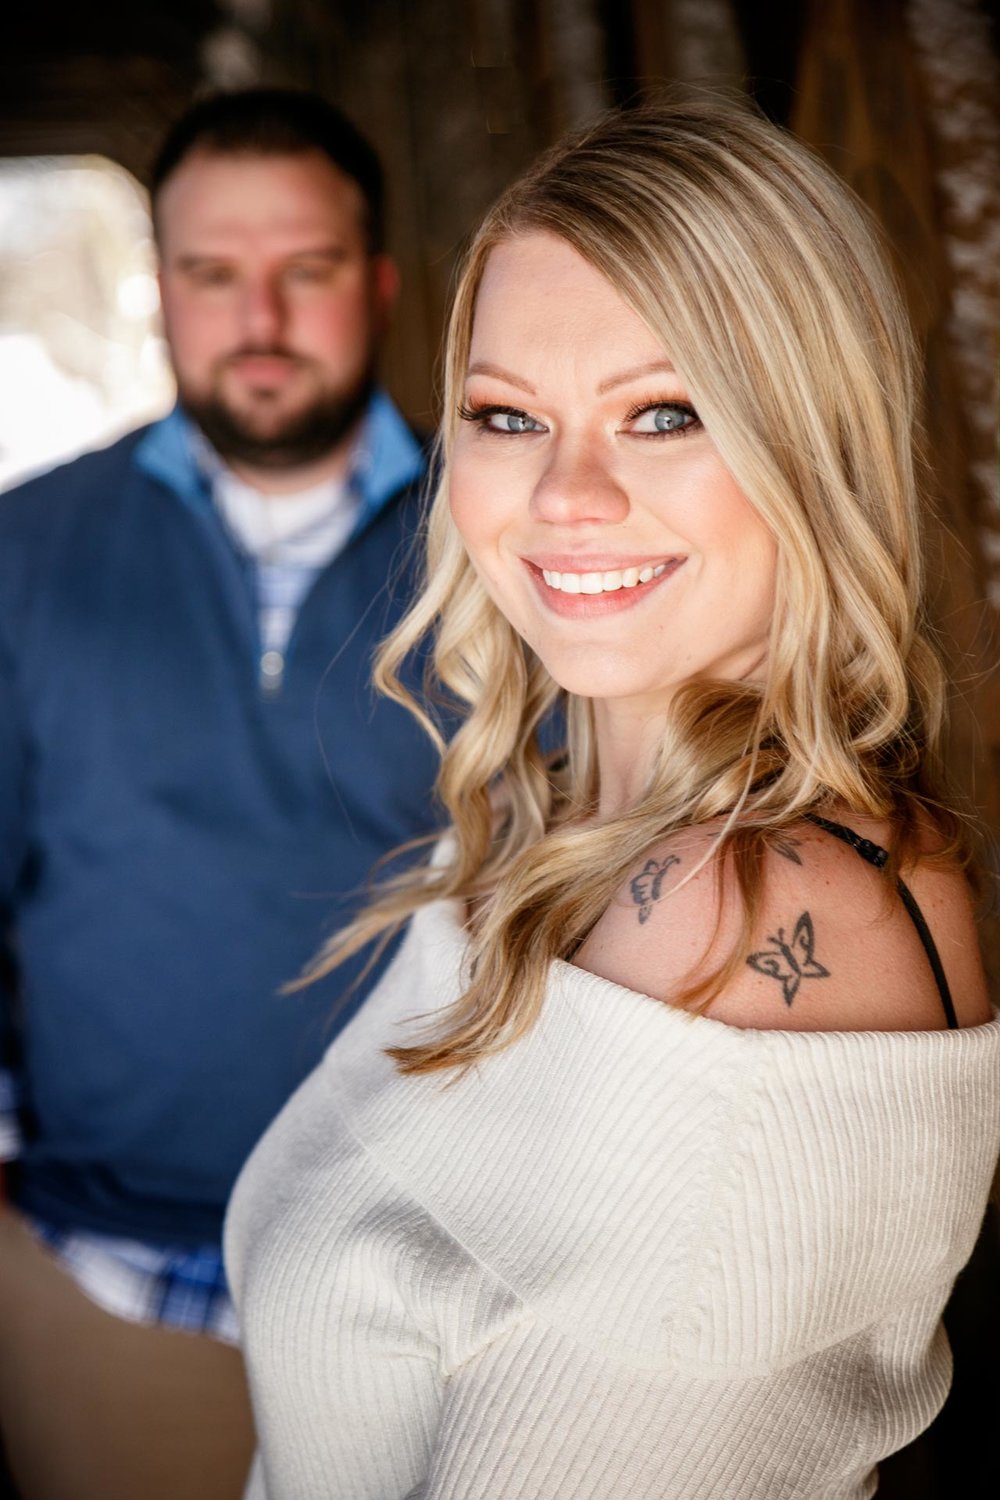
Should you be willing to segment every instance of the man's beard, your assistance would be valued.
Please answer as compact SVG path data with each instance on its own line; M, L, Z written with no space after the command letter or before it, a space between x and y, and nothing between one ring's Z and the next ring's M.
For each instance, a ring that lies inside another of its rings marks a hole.
M235 410L221 393L218 380L207 395L194 394L178 380L178 394L182 405L222 459L252 468L277 471L305 467L330 455L347 437L365 411L375 386L374 368L369 367L352 388L333 393L320 391L305 405L289 413L283 422L260 424L255 412ZM242 352L288 357L283 350L257 349ZM266 401L261 401L261 413L266 414Z

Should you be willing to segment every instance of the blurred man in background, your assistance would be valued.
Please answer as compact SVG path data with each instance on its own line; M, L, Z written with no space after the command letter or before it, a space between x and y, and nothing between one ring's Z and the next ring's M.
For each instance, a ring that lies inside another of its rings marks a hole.
M0 1214L0 1433L23 1500L197 1500L240 1495L254 1441L219 1235L229 1187L256 1138L320 1055L351 1007L331 1013L345 980L294 995L280 994L356 896L378 855L432 826L433 753L402 710L371 697L371 652L406 604L408 547L425 460L420 445L375 379L376 355L398 287L395 267L384 251L382 177L373 149L339 113L312 95L257 89L201 102L171 130L154 169L153 195L165 328L177 379L178 407L164 420L22 486L0 500L0 901L4 911L6 1003L0 1040L0 1156L7 1156L8 1209Z

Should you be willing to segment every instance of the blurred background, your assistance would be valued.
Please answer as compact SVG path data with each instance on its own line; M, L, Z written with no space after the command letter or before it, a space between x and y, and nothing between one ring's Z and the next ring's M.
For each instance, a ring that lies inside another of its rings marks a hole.
M769 116L810 142L858 192L883 224L927 363L925 423L935 511L930 520L932 604L956 688L948 756L953 776L995 837L1000 828L1000 516L997 431L1000 331L1000 0L473 0L146 0L105 0L93 7L39 1L8 14L0 66L0 487L167 410L173 388L158 329L158 298L143 179L164 127L200 92L261 82L317 88L353 116L383 154L390 186L390 243L402 267L404 292L386 360L387 384L412 421L429 428L435 420L435 362L453 268L469 229L506 180L564 130L612 104L627 106L679 79L750 92ZM950 1317L959 1357L955 1394L930 1435L887 1465L878 1495L916 1499L1000 1494L995 1421L1000 1415L1000 1294L995 1225L966 1276ZM984 935L1000 1001L1000 933L994 884Z

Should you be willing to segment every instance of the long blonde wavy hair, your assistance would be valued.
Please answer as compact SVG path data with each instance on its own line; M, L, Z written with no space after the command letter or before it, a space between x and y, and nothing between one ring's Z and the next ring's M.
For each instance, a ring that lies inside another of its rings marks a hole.
M966 853L964 829L939 790L936 756L943 708L942 671L921 623L920 503L914 463L915 362L907 320L866 213L841 183L799 143L742 105L713 96L611 114L554 148L502 195L474 236L457 284L446 342L439 480L428 523L423 593L379 653L376 684L419 716L441 747L438 793L455 832L445 856L377 889L366 911L330 941L306 977L318 977L373 940L386 941L421 905L445 897L461 902L470 940L465 992L431 1031L391 1052L402 1071L419 1072L467 1065L522 1036L538 1015L551 959L571 956L638 861L666 834L721 819L721 868L734 868L744 900L744 939L719 967L690 984L677 1003L705 1007L744 960L758 906L762 852L776 831L810 812L841 805L892 821L894 868L915 849L918 827L936 826L940 856ZM449 462L466 371L478 288L490 253L499 243L539 230L559 236L600 272L655 333L686 381L693 402L723 461L778 540L778 578L766 678L762 684L693 680L678 692L644 792L631 809L600 818L591 706L562 692L485 594L448 512ZM400 683L401 663L431 635L435 688L461 710L461 726L447 742ZM563 725L565 746L555 757L543 754L538 732L546 720Z

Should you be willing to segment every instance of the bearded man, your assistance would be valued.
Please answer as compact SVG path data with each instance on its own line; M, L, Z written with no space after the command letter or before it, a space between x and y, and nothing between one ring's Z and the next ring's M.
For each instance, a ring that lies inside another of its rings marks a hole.
M258 89L202 101L170 131L152 173L165 331L177 379L178 405L166 419L30 482L0 499L0 875L6 1000L0 1033L0 1156L8 1156L8 1207L0 1212L0 1434L22 1500L211 1500L240 1494L254 1440L219 1245L229 1186L259 1136L360 999L334 1005L346 984L282 992L359 895L376 858L433 826L434 755L404 712L369 693L372 649L403 611L409 587L406 560L425 452L376 380L376 355L397 290L397 271L384 249L382 175L373 149L340 113L310 94Z

